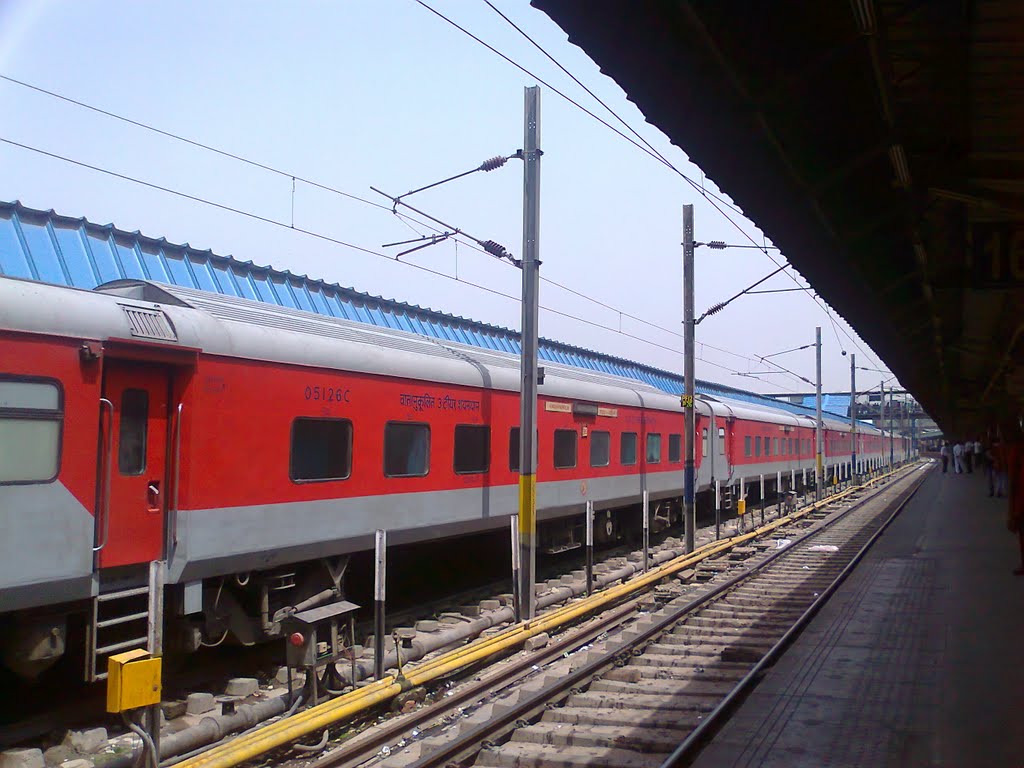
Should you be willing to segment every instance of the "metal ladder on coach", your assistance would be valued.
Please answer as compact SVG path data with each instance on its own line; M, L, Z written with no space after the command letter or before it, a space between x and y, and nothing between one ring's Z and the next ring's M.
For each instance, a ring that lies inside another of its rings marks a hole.
M152 653L161 645L159 636L162 631L163 613L164 561L154 561L149 564L148 581L142 586L114 587L105 591L101 580L99 592L92 600L90 621L87 626L87 640L85 666L85 677L88 683L107 679L107 659L114 654L137 649L145 649Z
M721 489L722 501L721 505L723 509L730 510L735 506L734 491L734 486L731 484L727 484Z

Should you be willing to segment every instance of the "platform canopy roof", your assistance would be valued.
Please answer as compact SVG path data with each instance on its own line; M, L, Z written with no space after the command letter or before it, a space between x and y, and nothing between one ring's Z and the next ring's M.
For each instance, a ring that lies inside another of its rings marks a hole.
M851 324L949 434L975 432L999 421L1018 420L1024 398L1024 29L1024 4L1013 0L851 0L844 2L723 3L712 0L647 0L638 4L609 0L534 0L627 94L649 120L681 147L782 249L791 262Z

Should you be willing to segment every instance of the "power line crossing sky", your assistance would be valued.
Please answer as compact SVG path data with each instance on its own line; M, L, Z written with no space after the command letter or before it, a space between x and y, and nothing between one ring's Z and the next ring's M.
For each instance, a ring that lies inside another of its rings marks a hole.
M507 327L519 327L519 303L473 285L513 297L519 294L519 271L452 239L402 258L455 280L379 257L382 244L433 233L420 218L400 219L391 210L337 194L332 189L373 200L370 185L398 194L473 167L491 156L514 153L522 144L522 88L536 81L413 0L371 0L287 6L248 3L80 4L0 2L0 73L284 172L269 171L141 128L9 81L0 81L0 138L182 193L175 195L7 143L0 143L0 197L182 242ZM761 244L763 235L665 138L545 15L519 2L464 2L429 0L429 5L629 135L633 135L551 60L564 67L671 164L724 201L707 200L678 174L542 85L541 256L543 267L541 335L673 370L681 370L681 205L694 203L696 239ZM698 376L760 391L807 390L805 384L781 372L764 382L735 374L765 369L758 356L813 341L815 324L823 327L825 389L848 388L850 359L839 354L841 345L869 366L840 318L833 322L806 291L747 295L698 326ZM522 170L515 160L494 172L470 176L412 197L413 205L482 239L494 239L516 256L521 252ZM763 251L698 249L697 314L775 269ZM778 359L786 368L813 379L813 349ZM784 272L760 288L795 287ZM252 218L290 224L320 238Z

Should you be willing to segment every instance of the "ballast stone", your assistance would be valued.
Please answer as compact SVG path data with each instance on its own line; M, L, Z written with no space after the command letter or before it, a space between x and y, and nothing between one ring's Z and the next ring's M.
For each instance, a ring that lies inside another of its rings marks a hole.
M278 668L273 681L280 686L288 686L288 666L283 666ZM292 670L292 685L293 689L299 689L303 687L305 682L305 672L298 670ZM357 657L362 653L362 647L356 646L359 650Z
M61 744L51 747L43 752L43 756L45 765L51 768L61 765L64 762L77 757L76 751L69 746Z
M188 695L186 702L186 710L188 715L199 715L213 710L216 706L216 701L213 694L204 692L196 692Z
M81 754L94 754L100 751L107 741L108 737L106 729L101 727L79 731L68 731L63 743Z
M529 638L525 641L524 648L527 651L534 651L546 647L550 640L548 633L541 633Z
M45 768L42 750L33 748L31 749L13 749L0 752L0 768Z
M82 758L78 758L66 761L61 764L60 768L94 768L94 763L90 760Z
M259 691L259 681L255 678L234 678L229 680L225 689L225 694L229 696L234 696L242 698L255 694Z
M186 714L186 703L183 701L176 700L161 702L161 708L163 716L168 720L174 720Z

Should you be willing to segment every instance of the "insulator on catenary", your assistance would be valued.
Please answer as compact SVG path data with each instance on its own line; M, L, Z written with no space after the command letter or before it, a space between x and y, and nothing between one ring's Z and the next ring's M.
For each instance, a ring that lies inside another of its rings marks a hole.
M721 311L725 307L725 303L720 303L713 306L706 311L705 316L711 316Z
M479 170L487 172L487 171L491 171L501 167L507 162L508 158L503 156L496 156L486 160L479 166Z
M488 240L481 243L481 245L485 251L499 258L508 258L511 256L502 245L492 240Z

